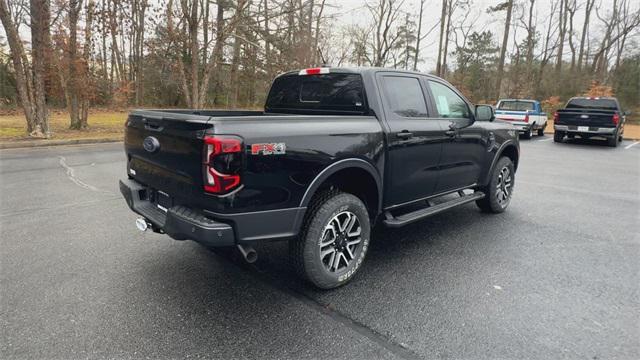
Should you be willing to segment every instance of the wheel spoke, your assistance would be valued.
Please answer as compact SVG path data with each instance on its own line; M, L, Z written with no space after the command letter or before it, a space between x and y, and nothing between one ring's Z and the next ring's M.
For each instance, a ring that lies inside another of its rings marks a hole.
M345 230L347 234L350 234L353 229L353 228L357 221L357 217L355 216L351 216L349 220L349 221L348 225L347 225Z
M331 253L331 255L328 263L329 269L329 270L333 270L333 266L335 258L336 258L337 252L338 251L334 250Z
M325 258L329 255L333 253L334 255L336 251L334 248L331 248L327 250L321 252L321 259L324 261Z
M351 213L347 212L343 214L345 214L346 215L344 221L343 220L341 224L339 220L338 221L339 232L344 232L349 224L351 220L352 216ZM339 214L338 216L340 216Z
M326 226L325 231L322 242L321 241L320 247L323 248L334 243L336 238L336 234L335 229L333 226Z
M336 251L335 254L334 261L332 265L333 271L338 270L340 263L341 259L343 255L341 252Z
M349 266L356 257L359 245L362 241L361 235L362 229L358 217L353 213L349 211L343 211L332 218L325 227L319 244L319 256L322 263L329 272L336 272L344 269Z

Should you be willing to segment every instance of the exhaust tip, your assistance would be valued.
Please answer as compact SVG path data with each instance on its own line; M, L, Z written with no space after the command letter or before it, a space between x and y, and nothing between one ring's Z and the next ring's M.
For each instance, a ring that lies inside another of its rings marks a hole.
M144 218L137 218L135 222L137 229L141 231L141 232L145 232L149 227L149 225L148 221Z
M238 244L237 247L242 256L247 263L252 264L256 262L258 257L256 250L252 247Z

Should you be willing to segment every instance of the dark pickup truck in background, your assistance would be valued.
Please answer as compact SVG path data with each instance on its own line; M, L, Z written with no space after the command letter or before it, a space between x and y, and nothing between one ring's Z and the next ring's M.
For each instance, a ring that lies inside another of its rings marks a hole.
M602 137L606 138L608 146L616 147L623 138L625 118L629 113L622 110L617 99L612 97L574 97L569 100L564 108L557 111L554 115L554 142L562 142L565 136L572 138L579 135L581 138Z
M299 274L320 288L333 288L349 281L361 265L369 245L371 228L378 220L388 227L399 227L462 204L474 202L484 211L498 213L506 209L511 199L519 157L518 132L509 124L495 121L492 106L473 105L448 83L439 78L419 73L382 69L313 68L282 74L274 80L263 111L138 110L131 112L126 123L125 144L128 177L120 181L120 189L131 209L142 216L136 222L140 230L152 229L180 240L191 239L210 247L235 246L250 263L257 258L253 243L264 240L289 240L292 265Z

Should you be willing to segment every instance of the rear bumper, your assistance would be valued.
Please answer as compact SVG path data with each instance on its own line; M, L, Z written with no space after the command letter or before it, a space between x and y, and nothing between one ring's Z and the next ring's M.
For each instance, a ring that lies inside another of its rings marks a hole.
M570 133L587 133L591 134L610 135L614 134L616 132L616 128L614 127L609 128L605 127L588 127L588 130L578 130L578 127L574 125L554 125L554 131L560 131Z
M496 119L504 121L510 124L514 127L514 129L520 133L525 133L529 131L531 129L533 129L534 124L521 121L517 121L507 120L498 118Z
M133 179L122 179L119 184L120 190L131 210L147 219L151 223L154 230L164 233L177 240L193 240L211 247L230 246L240 243L246 243L261 240L274 240L290 238L296 235L300 227L306 208L300 208L233 214L218 214L200 210L196 210L180 205L173 206L165 211L149 200L149 188Z

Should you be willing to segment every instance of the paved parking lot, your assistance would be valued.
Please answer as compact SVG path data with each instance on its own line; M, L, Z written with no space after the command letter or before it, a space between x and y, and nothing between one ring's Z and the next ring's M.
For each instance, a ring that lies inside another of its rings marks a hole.
M217 255L192 242L180 242L152 233L139 233L134 226L135 215L129 211L117 190L117 179L124 174L124 155L121 144L111 144L0 151L0 301L0 358L172 358L195 357L240 358L403 359L426 358L507 359L523 358L640 359L640 146L627 141L614 150L597 142L556 144L547 137L521 142L522 161L516 177L516 192L508 212L497 216L482 214L471 204L398 230L377 229L373 238L370 253L358 276L348 286L329 292L319 292L299 282L288 269L285 243L262 244L256 266L245 266L228 254Z

